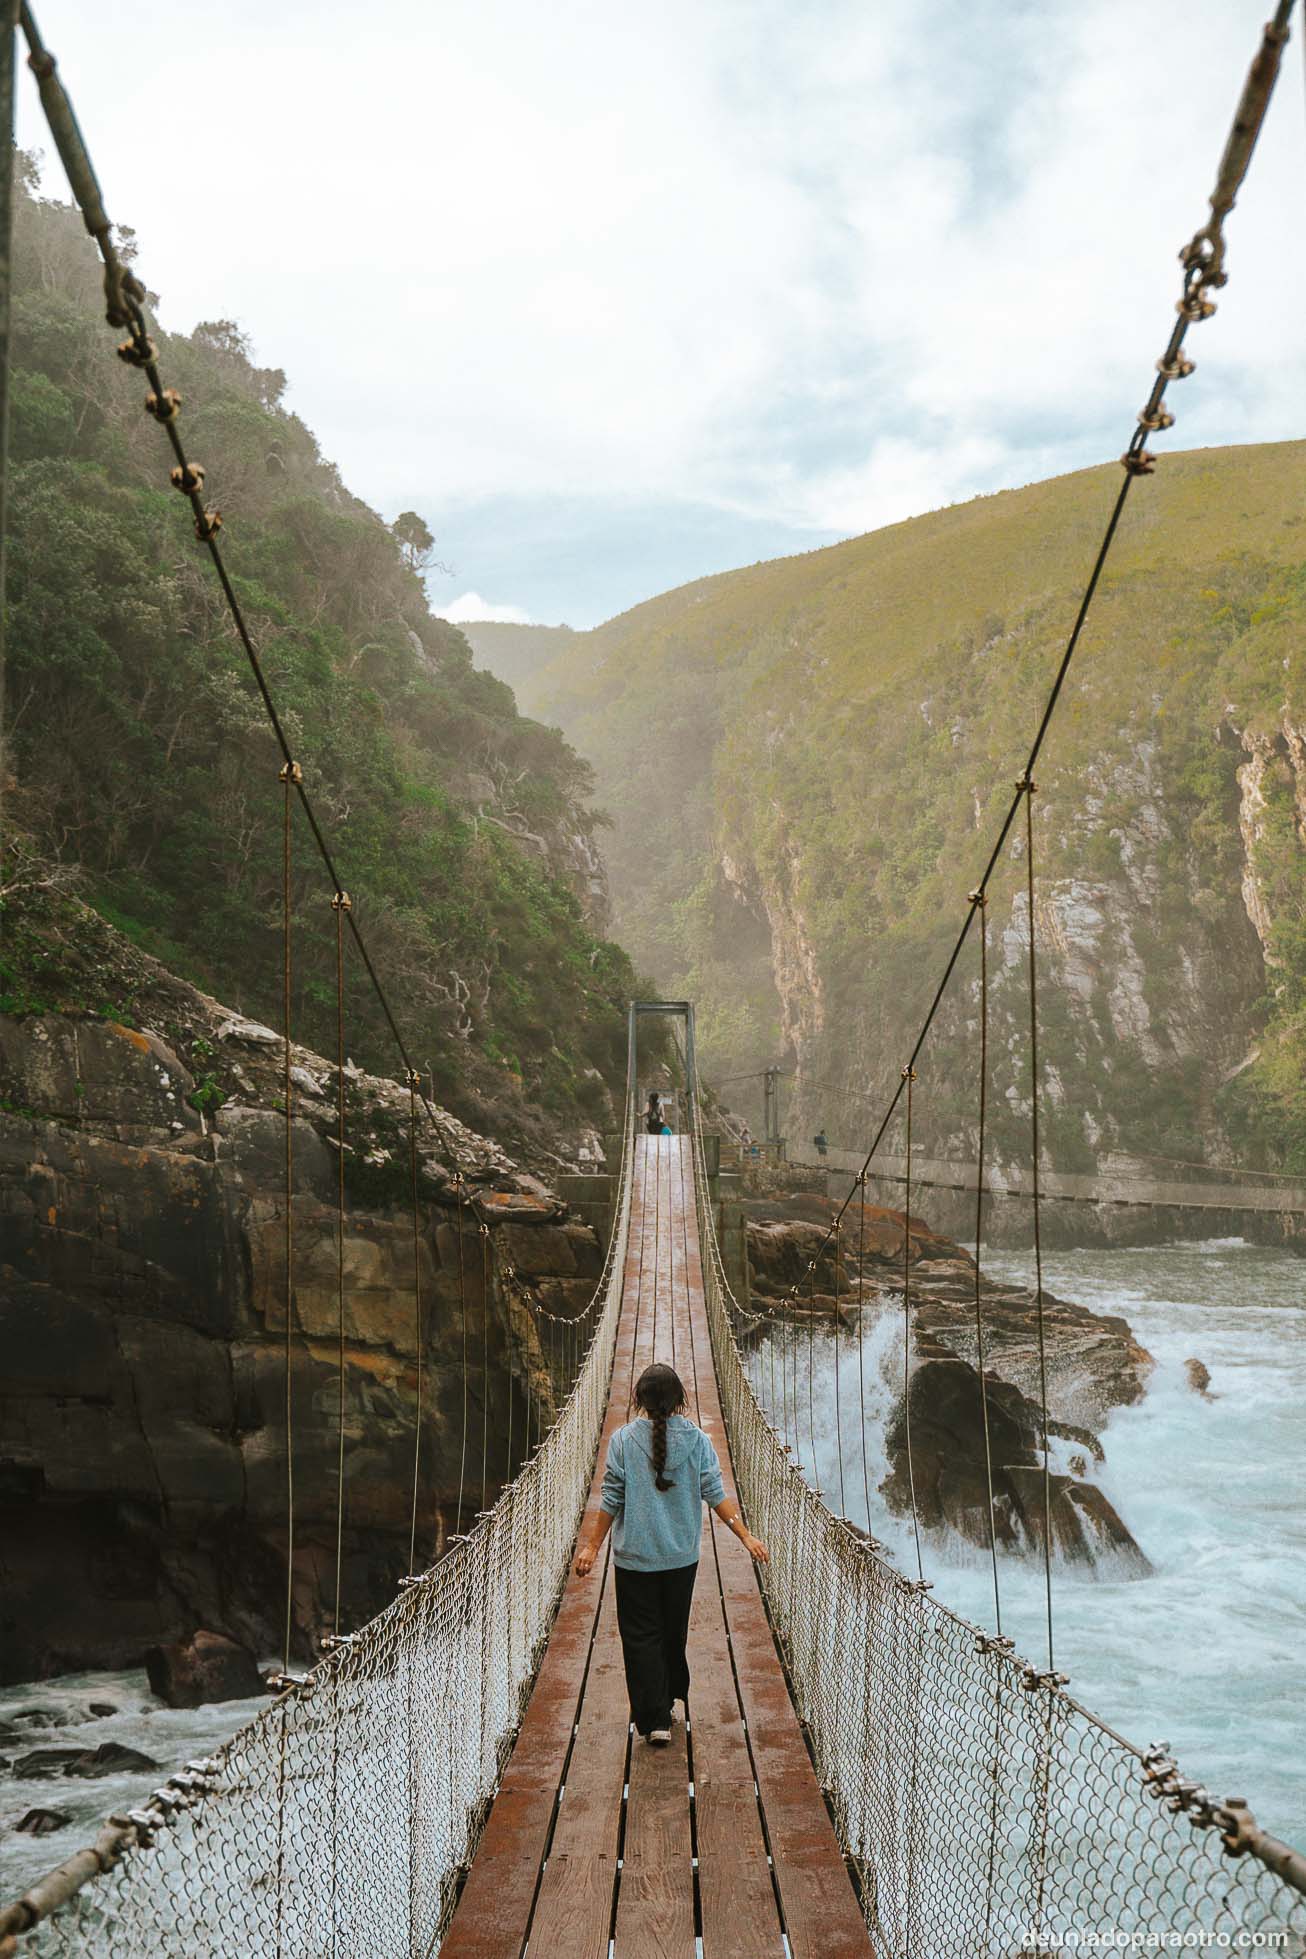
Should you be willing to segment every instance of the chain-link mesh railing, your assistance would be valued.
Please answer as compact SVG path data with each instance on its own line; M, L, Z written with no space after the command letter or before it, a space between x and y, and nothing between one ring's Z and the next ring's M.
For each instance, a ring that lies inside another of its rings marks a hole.
M436 1950L525 1705L556 1607L591 1476L609 1391L630 1207L633 1111L628 1107L624 1155L605 1270L596 1293L590 1347L554 1426L491 1511L435 1567L405 1585L394 1602L214 1754L176 1777L118 1826L117 1859L20 1940L21 1954L129 1954L136 1959L229 1959L235 1954L350 1959L367 1952L425 1959Z
M769 1612L843 1847L854 1868L878 1959L1031 1959L1062 1950L1193 1949L1306 1953L1306 1861L1260 1833L1242 1805L1217 1803L1161 1755L1134 1748L998 1640L958 1616L897 1570L862 1533L827 1509L794 1462L764 1409L765 1382L754 1384L736 1329L751 1325L729 1288L718 1248L700 1130L695 1135L695 1175L706 1298L718 1382L738 1486L751 1526L771 1547L763 1581Z

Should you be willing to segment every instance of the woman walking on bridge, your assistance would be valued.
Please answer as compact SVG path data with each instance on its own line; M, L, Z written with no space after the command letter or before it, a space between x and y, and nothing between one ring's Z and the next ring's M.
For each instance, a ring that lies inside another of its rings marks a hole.
M745 1528L736 1502L725 1495L719 1460L709 1437L683 1413L686 1393L673 1368L657 1362L643 1371L634 1391L638 1417L615 1432L609 1446L598 1511L587 1518L576 1550L575 1569L581 1577L591 1572L605 1537L612 1530L617 1612L632 1716L638 1732L653 1746L670 1742L673 1701L687 1701L689 1673L686 1651L690 1610L702 1532L702 1506L705 1501L760 1562L770 1561L766 1546Z

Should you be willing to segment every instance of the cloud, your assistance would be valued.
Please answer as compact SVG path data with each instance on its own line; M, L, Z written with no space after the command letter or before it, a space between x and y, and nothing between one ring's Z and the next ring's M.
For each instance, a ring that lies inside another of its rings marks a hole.
M533 623L528 612L520 607L509 604L492 604L475 591L467 591L449 604L435 607L439 616L454 624L478 622L512 623L525 625Z
M1265 0L1190 0L1178 36L1167 0L938 0L924 32L919 0L662 0L658 7L526 0L374 0L365 36L343 0L227 0L218 37L201 10L173 10L163 62L139 63L134 49L154 35L155 0L122 0L47 23L115 215L134 225L168 325L234 314L292 379L289 397L357 491L385 510L445 511L491 499L726 512L773 532L842 533L1121 453L1174 313L1178 248L1201 222L1230 117L1261 28ZM1231 278L1216 318L1191 335L1198 374L1173 394L1178 427L1158 448L1301 434L1306 393L1306 263L1285 239L1303 175L1299 79L1290 60L1229 229ZM197 205L185 173L157 168L161 100L179 98L222 151L222 198ZM46 148L25 87L19 135ZM581 552L572 617L587 611ZM461 558L462 575L486 585L487 566Z

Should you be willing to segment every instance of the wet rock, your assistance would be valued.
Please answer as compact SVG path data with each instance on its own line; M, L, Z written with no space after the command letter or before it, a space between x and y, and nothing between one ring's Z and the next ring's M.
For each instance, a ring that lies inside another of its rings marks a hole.
M52 1779L58 1777L96 1779L124 1772L149 1771L161 1765L143 1752L109 1741L95 1749L75 1748L51 1748L36 1750L13 1760L11 1772L16 1779Z
M151 1691L169 1707L196 1707L208 1703L251 1698L262 1690L262 1678L254 1656L247 1648L219 1634L200 1629L189 1641L149 1648L145 1655L145 1665Z
M41 1837L52 1834L65 1827L73 1820L67 1813L43 1807L35 1807L28 1810L14 1827L18 1833Z
M249 1019L239 1016L230 1016L217 1028L217 1039L225 1041L234 1041L257 1046L281 1045L283 1037L273 1029Z
M1041 1555L1044 1538L1044 1493L1040 1409L1009 1382L987 1377L982 1401L976 1368L957 1356L941 1352L921 1361L913 1372L908 1399L911 1422L911 1460L908 1464L906 1412L900 1399L885 1437L891 1472L880 1487L890 1509L897 1515L911 1515L913 1482L917 1516L925 1529L950 1528L981 1549L989 1546L990 1517L983 1417L986 1408L993 1478L993 1528L999 1547L1016 1555ZM1070 1561L1093 1565L1105 1556L1124 1559L1141 1574L1150 1568L1140 1548L1100 1488L1073 1476L1055 1472L1050 1479L1053 1549ZM1049 1433L1065 1434L1065 1426L1049 1422Z
M1186 1380L1190 1389L1208 1402L1218 1398L1210 1392L1210 1373L1203 1362L1196 1358L1188 1358L1184 1364Z

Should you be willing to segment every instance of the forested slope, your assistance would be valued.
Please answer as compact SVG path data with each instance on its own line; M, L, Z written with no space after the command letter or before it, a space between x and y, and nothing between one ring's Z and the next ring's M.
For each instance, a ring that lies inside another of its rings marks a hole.
M573 641L520 689L532 711L557 722L597 770L598 795L616 823L607 847L618 935L665 987L700 1000L708 1068L723 1076L779 1058L798 1068L792 1128L801 1136L822 1119L838 1140L857 1141L896 1078L1030 742L1119 478L1113 465L933 513L835 547L710 578L655 599ZM1040 769L1036 821L1050 1153L1063 1168L1083 1168L1108 1148L1306 1167L1306 688L1306 444L1168 454L1134 492ZM994 1105L998 1149L1015 1159L1027 1133L1022 863L1004 865L990 910L995 966ZM930 1143L965 1143L973 1129L975 961L970 957L921 1074L917 1113Z
M462 633L430 615L421 584L422 526L400 520L392 529L347 490L306 426L282 405L285 375L256 365L238 328L222 320L158 338L164 378L181 391L186 442L223 514L226 560L360 920L419 1061L433 1065L438 1093L487 1124L486 1102L521 1095L556 1119L601 1121L624 1064L623 1004L633 982L627 959L604 938L606 895L594 838L590 771L557 733L520 716L508 686L475 667ZM39 902L51 869L147 951L241 1009L275 1020L280 983L280 760L186 505L168 486L168 445L143 409L144 380L115 359L94 249L71 208L39 197L30 167L17 216L7 672L11 900L0 964L0 997L10 1012L69 1002L130 1012L130 1001L96 999L93 973L70 980L65 911ZM334 1044L334 925L324 876L303 830L296 838L296 1019L301 1038L329 1052ZM361 971L350 970L349 1051L378 1069L395 1063Z

